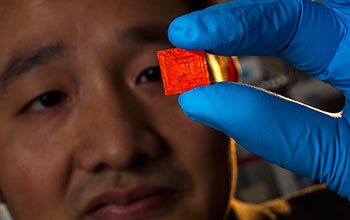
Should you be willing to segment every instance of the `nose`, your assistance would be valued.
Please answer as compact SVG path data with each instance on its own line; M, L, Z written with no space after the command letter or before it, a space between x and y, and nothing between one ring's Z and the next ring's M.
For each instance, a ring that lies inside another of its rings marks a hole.
M96 97L95 101L91 101L86 108L86 112L81 114L80 118L83 121L81 129L82 133L74 154L74 162L76 166L88 172L99 172L103 170L110 169L124 170L137 168L144 165L149 162L156 159L161 153L163 145L161 139L156 132L152 130L147 122L147 117L143 107L131 94L125 95L107 95Z

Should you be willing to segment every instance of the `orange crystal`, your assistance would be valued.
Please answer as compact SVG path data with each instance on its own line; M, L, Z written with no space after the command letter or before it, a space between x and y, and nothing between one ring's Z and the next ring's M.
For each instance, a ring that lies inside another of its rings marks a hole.
M175 48L161 51L157 53L162 74L163 83L164 87L165 95L169 95L181 93L185 92L199 86L210 85L210 81L209 74L207 67L207 63L204 51L192 51Z

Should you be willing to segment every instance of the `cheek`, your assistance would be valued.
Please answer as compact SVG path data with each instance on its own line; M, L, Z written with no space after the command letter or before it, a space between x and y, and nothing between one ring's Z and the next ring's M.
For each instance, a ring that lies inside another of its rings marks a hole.
M197 164L206 168L210 167L227 167L230 157L230 139L225 135L209 127L194 121L189 118L184 114L177 101L177 96L171 96L165 100L151 106L157 106L152 108L152 115L157 127L157 131L162 134L162 135L173 149L177 154L181 154L181 159L190 161L194 164ZM206 162L210 160L210 164Z
M229 139L225 136L203 125L194 125L189 127L191 128L183 133L187 134L184 136L178 133L174 137L174 142L173 149L176 153L176 158L184 164L189 169L197 184L197 185L204 195L207 191L209 197L214 196L218 192L217 189L227 192L222 195L228 195L231 181L231 169L229 151Z
M69 162L70 149L72 146L72 131L76 128L65 121L69 121L66 113L62 113L56 120L45 120L42 124L40 120L28 119L24 120L16 119L16 122L3 120L1 122L8 125L6 130L0 131L0 165L1 169L0 178L0 188L4 184L9 185L5 188L22 191L23 197L37 195L45 196L45 193L54 191L60 183L66 181Z
M157 128L157 130L165 139L172 151L177 154L176 158L185 162L189 165L198 166L196 169L205 171L206 170L211 170L219 168L227 170L231 157L230 154L230 139L225 135L213 129L192 120L184 114L177 101L178 96L170 96L152 105L151 110L152 120Z
M171 151L174 152L174 159L175 163L180 163L192 176L194 184L194 193L192 197L188 202L195 212L204 213L212 219L222 219L222 213L225 213L229 203L229 197L231 193L232 179L232 166L229 154L229 139L222 134L208 127L193 121L186 117L182 118L178 117L178 121L173 122L178 124L177 129L172 131L172 140Z
M48 205L54 203L58 206L57 202L64 193L61 192L63 181L67 181L63 175L67 167L64 161L65 156L61 150L54 150L59 145L64 147L64 143L60 143L53 141L45 141L45 137L41 136L36 139L34 134L21 134L16 139L14 134L11 138L0 141L0 165L1 169L0 176L0 187L2 191L10 209L14 213L19 213L24 216L27 215L27 219L31 219L30 215L34 213L41 213L43 209L49 209ZM5 137L11 137L10 134ZM46 201L53 201L49 203Z
M195 187L194 195L190 202L192 206L200 212L208 212L206 210L213 210L207 215L213 215L215 220L218 213L223 213L228 204L232 181L232 173L233 165L231 162L230 139L225 135L206 126L192 120L185 116L182 110L177 103L177 97L171 97L168 102L157 109L153 109L154 113L153 117L157 118L157 129L166 140L171 153L171 157L174 163L184 167L192 176Z

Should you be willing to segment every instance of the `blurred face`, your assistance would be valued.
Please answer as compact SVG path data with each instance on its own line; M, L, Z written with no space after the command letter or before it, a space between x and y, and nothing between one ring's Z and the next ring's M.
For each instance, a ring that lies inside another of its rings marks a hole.
M15 220L128 220L145 219L164 220L223 219L228 207L231 183L231 165L228 139L217 132L185 117L178 105L176 96L164 97L156 55L156 51L171 47L167 40L167 26L172 19L188 11L186 1L142 0L0 0L0 7L0 170L0 191Z

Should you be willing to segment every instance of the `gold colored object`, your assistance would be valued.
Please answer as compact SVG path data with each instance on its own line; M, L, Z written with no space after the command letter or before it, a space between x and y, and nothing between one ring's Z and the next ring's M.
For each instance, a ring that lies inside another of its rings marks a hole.
M241 67L238 61L238 57L227 57L215 55L207 53L206 52L206 57L208 64L208 68L210 76L210 79L212 83L227 81L233 81L238 82L240 81ZM232 73L232 65L235 69L236 73ZM232 75L234 74L235 76Z

